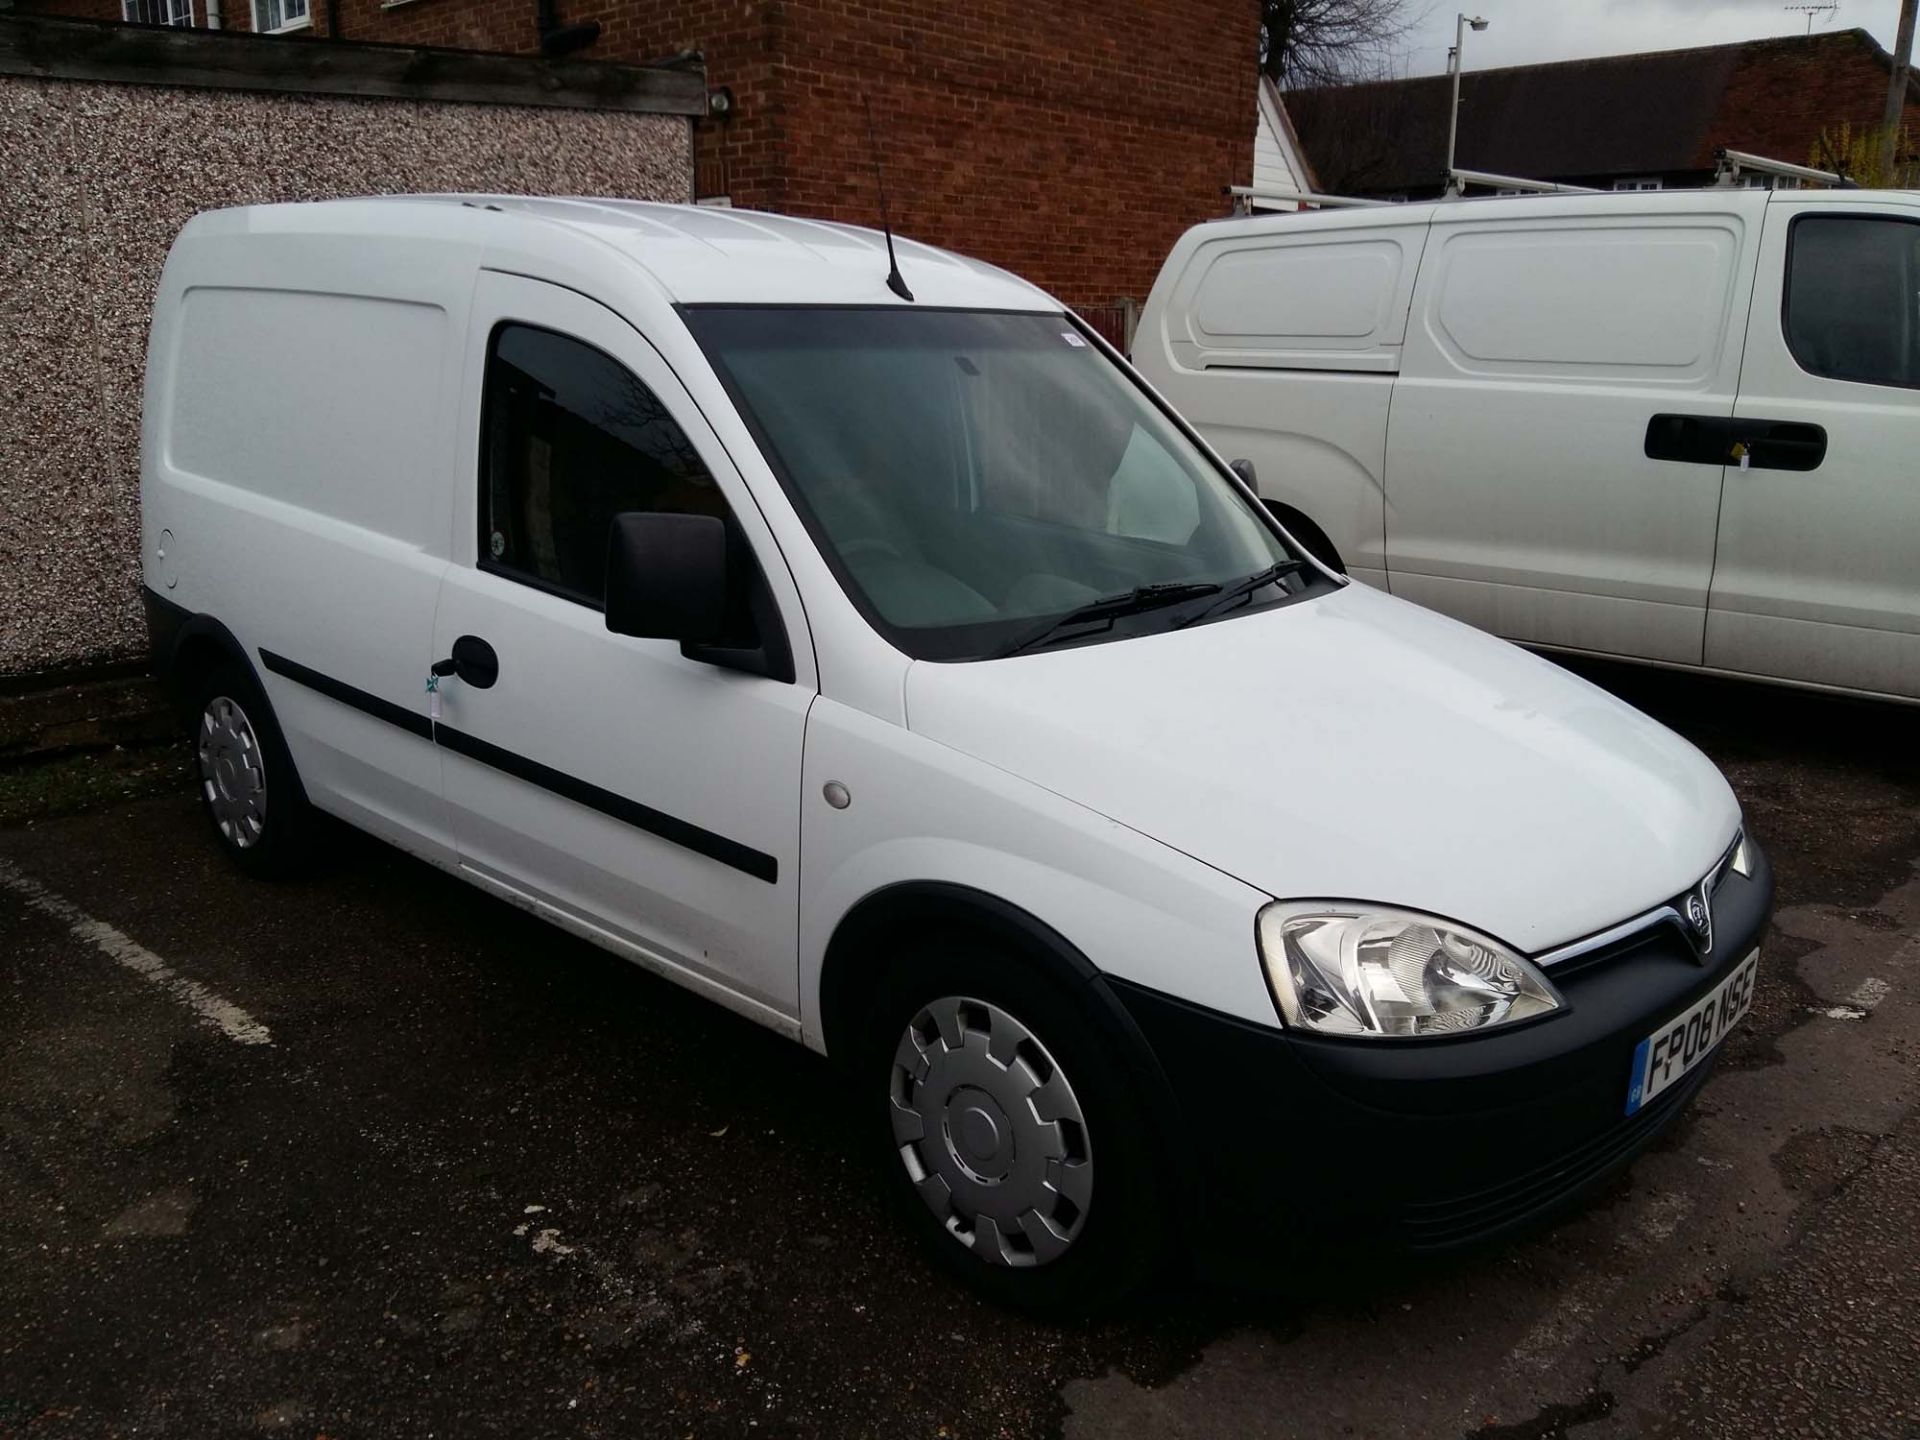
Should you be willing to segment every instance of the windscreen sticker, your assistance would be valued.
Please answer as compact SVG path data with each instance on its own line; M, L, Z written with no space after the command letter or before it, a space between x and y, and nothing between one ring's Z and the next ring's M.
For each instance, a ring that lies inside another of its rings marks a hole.
M1070 346L1083 349L1086 343L1082 337L1073 332L1061 332L1061 338Z

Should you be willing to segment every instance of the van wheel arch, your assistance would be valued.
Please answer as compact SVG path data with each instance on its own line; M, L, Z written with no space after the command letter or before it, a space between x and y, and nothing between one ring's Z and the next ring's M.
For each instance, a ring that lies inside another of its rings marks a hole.
M181 623L168 654L155 656L155 665L167 695L176 708L184 711L207 676L222 664L235 664L246 672L264 695L258 672L246 650L228 628L211 616L194 614Z
M841 919L828 946L819 985L822 1038L828 1057L841 1066L848 1062L867 1017L867 1005L878 991L878 977L898 959L894 942L930 929L960 934L1016 954L1065 991L1082 994L1100 1021L1143 1062L1149 1075L1159 1078L1158 1066L1144 1036L1096 966L1077 947L1032 913L987 892L948 882L902 882L868 895Z
M1263 503L1276 520L1317 560L1337 573L1346 575L1346 568L1337 550L1321 527L1299 510L1283 502L1263 497Z

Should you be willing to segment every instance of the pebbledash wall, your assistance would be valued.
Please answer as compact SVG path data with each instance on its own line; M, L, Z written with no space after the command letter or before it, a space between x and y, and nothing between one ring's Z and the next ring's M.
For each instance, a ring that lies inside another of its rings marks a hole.
M75 670L139 658L146 642L138 591L138 453L147 322L161 264L178 228L199 210L243 204L413 190L575 193L685 202L693 176L689 116L704 107L705 79L695 74L338 45L319 50L292 41L102 27L0 16L0 677ZM144 83L49 76L137 74ZM184 87L149 83L172 73L192 82ZM279 93L233 87L272 84Z

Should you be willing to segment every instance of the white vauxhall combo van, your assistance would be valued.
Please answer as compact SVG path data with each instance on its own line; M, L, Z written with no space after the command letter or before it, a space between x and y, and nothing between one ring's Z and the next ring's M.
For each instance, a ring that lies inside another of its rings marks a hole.
M1318 1257L1459 1246L1536 1219L1626 1161L1684 1106L1750 1001L1772 879L1725 781L1690 744L1539 657L1322 569L1103 342L1043 293L994 268L905 242L894 275L880 234L773 216L586 200L414 197L219 211L190 222L166 262L151 333L143 438L144 576L158 664L193 718L200 788L219 841L242 868L269 875L296 864L324 811L785 1034L844 1065L886 1175L934 1256L1003 1300L1042 1308L1104 1301L1179 1259L1283 1277Z
M1146 378L1230 461L1244 461L1293 534L1359 579L1522 643L1916 702L1920 687L1920 192L1709 189L1476 199L1220 221L1198 226L1175 244L1145 308L1132 356Z

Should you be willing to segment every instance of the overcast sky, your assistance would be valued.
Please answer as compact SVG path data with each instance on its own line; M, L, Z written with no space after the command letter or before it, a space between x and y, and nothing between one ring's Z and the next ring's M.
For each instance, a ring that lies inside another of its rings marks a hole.
M1783 0L1472 0L1408 0L1410 12L1425 15L1405 42L1401 68L1410 75L1442 72L1453 37L1456 14L1462 9L1491 21L1488 31L1468 33L1465 47L1467 70L1603 55L1723 43L1766 36L1805 33L1808 16L1785 9ZM1889 51L1894 43L1899 0L1840 0L1838 13L1812 16L1814 31L1864 27Z

